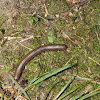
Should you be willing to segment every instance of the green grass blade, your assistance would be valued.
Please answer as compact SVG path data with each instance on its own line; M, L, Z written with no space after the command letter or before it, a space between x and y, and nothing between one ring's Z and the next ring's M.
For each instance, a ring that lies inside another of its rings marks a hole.
M43 100L49 100L47 99L49 95L52 90L57 84L61 82L62 81L59 81L55 83L48 91L47 95L45 95Z
M50 72L45 72L47 73L42 74L39 78L37 74L34 78L35 79L33 79L28 83L32 84L33 83L41 77L42 77L48 73ZM52 71L52 70L51 69L51 71Z
M69 87L69 86L72 82L74 78L72 79L70 79L67 83L58 94L54 99L54 100L58 100L57 99L65 90L65 89Z
M61 68L59 68L50 72L36 81L36 82L33 83L36 84L37 84L46 79L62 71L66 69L71 67L71 65L67 65Z
M63 71L73 66L69 64L67 65L66 65L63 67L53 70L42 77L41 77L36 81L28 86L29 87L25 88L25 92L26 91L30 89L35 85L48 78L52 76L57 74L58 73Z
M72 100L78 100L78 98L82 97L82 95L86 94L83 92L81 93L75 94L77 95L69 99ZM79 89L81 89L87 86L87 84L91 83L89 82L85 82L87 83L83 84L81 88ZM75 79L76 79L76 78L75 77ZM79 90L78 89L78 91L79 91Z
M99 93L100 93L100 90L96 91L96 92L83 96L79 99L77 100L83 100L90 97Z
M79 88L83 86L81 85L77 87L67 93L57 100L61 100L73 92Z
M38 75L34 77L35 78L28 83L31 84L35 82L37 79L38 81Z
M24 90L18 83L19 82L16 82L11 74L9 74L9 75L12 80L17 86L18 88L19 86L19 88L23 93L28 100L31 100L29 96L28 95Z
M81 94L77 94L74 98L73 96L70 100L78 100L78 98L79 98L85 93L79 93Z

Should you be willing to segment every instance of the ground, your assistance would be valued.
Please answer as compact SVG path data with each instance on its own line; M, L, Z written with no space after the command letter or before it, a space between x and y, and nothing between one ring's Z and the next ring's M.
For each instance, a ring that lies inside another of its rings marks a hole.
M25 66L25 69L19 81L20 87L24 88L29 86L29 84L35 76L39 77L45 75L43 74L52 70L58 69L63 66L67 63L76 66L68 70L63 71L49 78L44 81L42 81L36 85L31 89L28 90L29 97L33 100L43 100L44 98L48 100L53 100L59 92L64 87L71 77L76 77L74 81L69 87L68 90L69 91L76 87L80 85L85 85L83 89L77 90L70 95L66 96L65 100L70 99L80 93L84 91L84 95L94 92L100 89L100 9L100 5L99 7L100 1L98 0L46 0L48 1L42 0L28 0L0 0L0 93L1 98L8 98L12 99L17 98L20 94L21 96L19 100L27 98L27 96L23 95L19 88L15 85L14 87L13 84L14 82L9 75L11 74L13 77L16 67L16 66L23 56L25 55L30 51L34 49L39 46L49 44L65 44L68 46L67 50L60 52L61 51L53 52L47 52L43 53L35 58ZM99 96L100 93L90 97L88 100L99 100L100 96ZM64 92L60 97L65 95L68 91L64 91Z

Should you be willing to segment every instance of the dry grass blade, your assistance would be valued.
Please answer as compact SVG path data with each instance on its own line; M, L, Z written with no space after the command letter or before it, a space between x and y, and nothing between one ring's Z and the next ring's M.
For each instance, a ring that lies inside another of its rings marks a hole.
M90 97L99 93L100 93L100 88L99 90L90 94L88 94L84 96L83 96L79 99L77 100L84 100Z

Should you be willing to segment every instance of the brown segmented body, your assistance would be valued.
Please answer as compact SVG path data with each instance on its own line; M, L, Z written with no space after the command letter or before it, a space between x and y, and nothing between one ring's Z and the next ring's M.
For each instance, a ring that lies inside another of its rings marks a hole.
M22 59L17 66L14 76L14 78L17 82L18 81L21 75L26 64L33 58L39 54L43 53L41 52L50 51L59 51L57 50L61 51L65 50L67 47L67 45L63 44L49 44L51 45L47 45L41 46L33 50L23 57Z

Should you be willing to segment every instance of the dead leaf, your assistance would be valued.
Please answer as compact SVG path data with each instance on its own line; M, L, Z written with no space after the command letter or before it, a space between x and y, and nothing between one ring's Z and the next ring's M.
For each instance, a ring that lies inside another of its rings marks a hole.
M62 76L62 79L66 80L66 76Z

